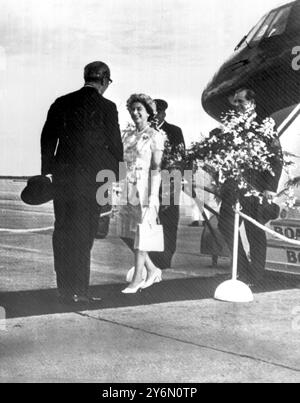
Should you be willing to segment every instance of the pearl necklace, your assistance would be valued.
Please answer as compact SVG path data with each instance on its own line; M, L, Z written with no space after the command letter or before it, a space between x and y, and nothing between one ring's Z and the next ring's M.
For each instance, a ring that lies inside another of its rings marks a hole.
M149 125L146 125L146 127L140 131L139 132L136 128L136 134L139 135L143 134L149 127Z

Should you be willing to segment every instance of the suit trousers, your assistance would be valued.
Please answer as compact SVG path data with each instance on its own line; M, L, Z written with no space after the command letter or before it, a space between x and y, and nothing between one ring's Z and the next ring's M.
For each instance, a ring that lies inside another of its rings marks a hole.
M248 281L256 281L262 278L264 272L266 260L266 247L267 249L266 233L245 219L244 222L245 228L250 248L250 256L251 264L248 260L242 244L241 239L239 239L238 258L238 272L239 276ZM218 226L230 250L233 251L234 223L235 215L233 209L235 202L235 200L227 194L228 197L222 199L220 210L219 222ZM260 214L259 201L257 197L252 196L250 197L241 197L240 202L243 213L263 224L265 223ZM240 225L244 220L240 218Z
M76 294L86 296L88 293L90 274L90 268L91 250L96 236L101 208L97 203L96 198L96 186L90 184L81 178L74 180L58 180L54 178L54 187L55 191L54 202L55 224L53 238L54 265L56 274L58 291L61 295L68 296Z
M172 205L170 206L161 206L159 212L159 218L161 223L163 227L164 235L164 252L149 252L149 255L154 264L161 269L166 269L171 267L172 258L176 251L178 226L180 214L180 205Z

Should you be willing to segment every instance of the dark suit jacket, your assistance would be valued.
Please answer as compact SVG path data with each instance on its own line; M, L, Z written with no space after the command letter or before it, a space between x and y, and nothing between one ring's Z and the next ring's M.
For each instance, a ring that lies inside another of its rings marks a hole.
M171 147L171 153L169 148L165 150L162 161L162 169L170 170L172 171L167 161L167 154L165 154L170 152L171 156L173 152L176 154L176 147L181 146L185 149L185 143L182 131L180 127L167 123L166 120L160 128L162 130L166 133L169 142ZM175 200L175 189L174 187L175 185L173 180L171 180L170 187L170 205L173 206L175 205L178 206L180 200ZM184 162L175 169L180 169L183 174L184 166ZM160 201L162 198L162 186L160 192ZM179 196L179 194L176 195ZM166 206L163 207L166 208Z
M245 175L249 183L256 189L260 192L269 191L273 192L277 192L277 190L283 167L283 157L281 144L279 138L274 138L267 143L268 152L273 155L269 160L269 162L274 173L274 176L268 171L263 171L259 172L254 170L250 170L249 172L245 172ZM258 122L261 123L261 119L257 119Z
M185 143L182 131L179 127L168 123L168 122L165 121L161 127L161 128L166 134L171 145L171 146L175 147L181 144L185 147Z
M123 148L118 121L118 114L115 104L101 96L95 88L86 86L77 91L58 98L51 106L41 136L41 141L42 175L53 174L57 176L65 175L72 175L73 172L84 171L94 179L99 171L105 169L110 169L116 172L119 162L123 160Z

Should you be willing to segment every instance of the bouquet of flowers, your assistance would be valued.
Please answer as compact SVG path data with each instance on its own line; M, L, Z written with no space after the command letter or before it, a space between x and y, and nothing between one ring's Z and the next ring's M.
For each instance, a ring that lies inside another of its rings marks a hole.
M251 111L242 113L242 112L229 111L221 117L222 124L221 127L212 131L207 138L200 142L194 143L188 153L188 159L202 161L203 169L212 174L218 186L222 186L228 179L234 182L236 186L237 197L242 194L245 196L255 195L261 198L262 196L258 190L251 184L251 177L254 172L260 172L267 171L270 175L275 176L272 166L272 158L283 158L278 153L278 144L277 133L274 127L275 123L272 118L267 118L260 123L256 119L256 114Z
M175 146L170 144L169 140L167 139L166 139L164 147L164 152L162 162L162 169L165 169L171 171L175 169L177 169L183 172L186 162L186 153L185 148L183 144L179 144Z
M300 176L294 176L291 170L295 164L295 159L299 159L300 156L294 154L286 151L283 153L284 157L284 166L288 179L285 184L284 189L277 194L277 198L284 196L284 200L283 204L289 208L294 208L296 203L297 199L295 195L295 189L300 186Z

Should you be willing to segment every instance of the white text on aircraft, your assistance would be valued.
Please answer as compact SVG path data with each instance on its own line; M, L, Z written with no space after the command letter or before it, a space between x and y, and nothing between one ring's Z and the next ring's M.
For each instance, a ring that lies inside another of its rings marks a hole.
M292 54L297 56L292 60L292 68L296 71L300 70L300 46L297 46L292 49Z

